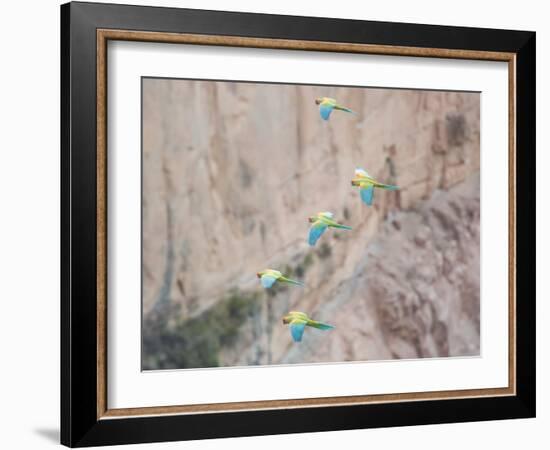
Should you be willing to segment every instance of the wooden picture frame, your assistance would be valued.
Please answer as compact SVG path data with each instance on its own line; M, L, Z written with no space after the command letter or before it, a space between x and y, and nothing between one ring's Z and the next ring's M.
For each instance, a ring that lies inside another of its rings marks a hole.
M61 176L61 275L61 443L70 446L85 446L317 431L530 417L535 414L535 33L530 32L332 19L85 3L76 2L61 6ZM111 40L135 41L332 52L505 61L509 69L509 183L508 188L509 222L509 384L504 388L260 401L120 409L110 409L107 404L107 304L106 300L107 260L106 184L107 180L107 42Z

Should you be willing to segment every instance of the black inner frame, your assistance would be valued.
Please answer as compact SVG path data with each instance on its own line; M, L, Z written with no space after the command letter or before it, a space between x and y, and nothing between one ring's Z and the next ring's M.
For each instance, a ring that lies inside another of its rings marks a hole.
M61 360L61 443L68 446L85 446L338 430L379 427L535 417L535 82L535 32L289 16L87 3L78 2L61 5ZM506 52L516 53L516 350L516 380L517 392L515 396L473 398L271 410L106 419L97 420L97 310L96 143L96 32L99 28L353 43Z

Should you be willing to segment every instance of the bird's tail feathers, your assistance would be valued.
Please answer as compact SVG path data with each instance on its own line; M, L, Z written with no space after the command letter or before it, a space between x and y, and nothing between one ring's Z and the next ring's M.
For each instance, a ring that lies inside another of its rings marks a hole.
M335 228L346 230L352 230L352 227L340 224L336 224L338 225L334 225L334 229Z
M392 191L395 190L399 190L400 188L398 186L394 185L381 184L381 188Z
M328 330L333 329L336 327L334 326L326 323L315 321L311 321L308 325L321 330Z
M348 108L340 106L337 106L336 109L349 113L350 113L357 116L358 114L354 111Z
M299 286L304 287L304 283L284 277L281 277L280 280L286 283L295 285Z

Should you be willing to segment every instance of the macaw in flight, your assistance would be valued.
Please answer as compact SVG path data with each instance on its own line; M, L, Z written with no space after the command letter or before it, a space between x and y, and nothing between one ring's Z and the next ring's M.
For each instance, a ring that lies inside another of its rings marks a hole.
M286 277L279 271L271 269L267 269L262 271L261 271L256 274L258 278L260 278L262 286L265 288L271 288L276 281L287 284L290 284L304 287L303 283Z
M291 311L283 317L283 324L290 326L290 332L292 337L295 342L301 342L304 331L306 326L308 326L322 330L329 330L335 328L333 325L328 324L310 319L307 314L297 311Z
M357 168L355 171L355 177L351 180L351 185L360 188L360 193L362 201L368 205L372 205L374 190L374 188L380 188L388 190L396 190L400 188L397 186L384 184L377 181L371 176L362 168Z
M330 212L321 212L316 215L308 218L309 222L312 224L309 233L308 242L310 246L314 246L323 233L329 228L334 228L346 230L351 230L352 228L348 226L340 224L333 220L334 215Z
M350 113L356 115L356 113L350 109L341 105L339 105L335 99L327 97L321 97L315 99L315 103L319 106L319 110L321 118L326 121L328 120L333 110L338 110Z

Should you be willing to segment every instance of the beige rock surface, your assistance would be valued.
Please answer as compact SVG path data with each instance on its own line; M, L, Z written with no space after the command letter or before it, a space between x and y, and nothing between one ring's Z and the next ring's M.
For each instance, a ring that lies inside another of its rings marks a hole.
M470 355L479 353L479 180L479 94L469 93L145 79L143 89L143 301L145 318L162 305L179 305L176 320L183 322L201 317L234 292L258 295L256 312L245 320L230 345L222 344L217 355L219 364L228 365ZM328 335L313 329L299 346L293 344L279 318L290 309L302 310L338 326ZM349 182L356 166L362 166L381 181L399 184L399 192L376 191L373 208L363 204ZM334 212L338 220L354 227L352 232L327 232L313 249L307 245L308 215L325 210ZM261 289L254 273L267 267L289 271L306 282L306 288L287 288L270 295ZM335 111L328 122L321 120L313 100L317 96L331 96L358 112L357 116ZM155 331L144 326L144 334L153 337Z

